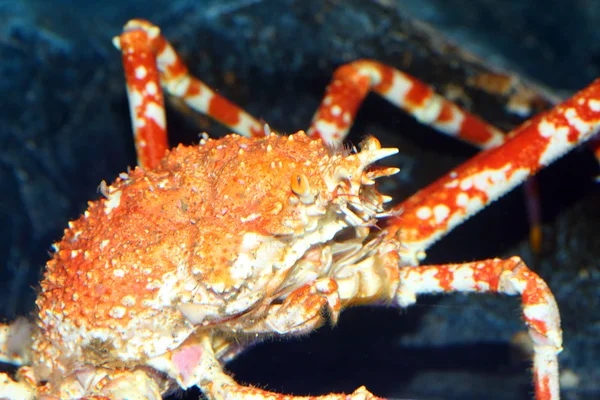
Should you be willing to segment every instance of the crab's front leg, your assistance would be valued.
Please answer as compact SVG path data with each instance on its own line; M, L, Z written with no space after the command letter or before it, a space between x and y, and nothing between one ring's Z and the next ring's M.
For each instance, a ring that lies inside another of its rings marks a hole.
M392 235L399 230L402 244L409 250L407 256L414 260L423 258L425 250L455 227L519 184L578 145L595 137L600 129L600 79L595 82L552 110L529 121L509 134L510 138L502 146L484 151L401 203L396 207L402 210L402 215L391 219L388 229Z

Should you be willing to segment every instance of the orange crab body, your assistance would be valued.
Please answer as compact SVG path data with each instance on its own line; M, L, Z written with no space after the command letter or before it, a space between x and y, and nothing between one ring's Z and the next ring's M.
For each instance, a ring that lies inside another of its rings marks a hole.
M558 355L563 347L558 308L548 285L517 257L470 262L419 266L429 246L460 223L564 153L597 134L600 127L600 80L546 114L537 117L504 137L501 132L434 93L432 89L400 71L371 60L359 60L338 68L307 133L280 136L192 76L157 27L144 20L131 20L115 42L124 60L139 167L121 175L111 186L100 185L104 198L91 203L82 217L71 223L48 265L37 302L38 314L35 323L0 324L0 360L22 365L15 379L0 373L0 393L10 399L157 399L177 388L199 387L209 399L296 399L240 384L224 372L222 365L246 346L270 335L295 335L311 332L328 319L335 323L342 309L355 304L387 304L407 308L420 294L460 292L499 293L521 296L523 316L532 343L535 400L559 400ZM375 138L366 138L359 151L345 149L342 142L365 95L372 90L429 125L487 150L398 205L386 209L383 204L391 199L376 191L375 180L399 171L371 164L398 151L382 148ZM167 136L161 87L193 108L220 121L239 134L213 140L204 136L199 145L166 151ZM320 398L330 400L376 398L362 386L350 395L332 394ZM33 332L33 344L23 339Z
M48 264L38 300L40 331L34 342L34 368L39 380L67 376L90 365L107 368L158 364L156 359L178 348L198 329L221 331L225 334L269 331L261 322L272 309L273 301L283 302L289 294L307 283L343 273L331 259L345 252L331 247L343 245L333 237L346 228L354 230L345 234L358 243L367 239L368 226L384 213L382 207L383 196L373 190L371 178L395 172L394 168L369 173L368 164L378 158L394 153L395 149L380 149L374 138L368 141L370 149L354 155L332 150L301 133L286 137L271 135L259 140L232 135L219 140L204 140L200 146L180 146L166 155L156 169L148 171L137 168L103 189L105 198L92 202L83 216L69 226L62 241L55 245L56 254ZM183 372L179 371L178 383L186 385ZM302 322L280 319L279 324ZM340 304L332 304L335 313L339 313ZM355 209L352 213L343 211L348 205Z

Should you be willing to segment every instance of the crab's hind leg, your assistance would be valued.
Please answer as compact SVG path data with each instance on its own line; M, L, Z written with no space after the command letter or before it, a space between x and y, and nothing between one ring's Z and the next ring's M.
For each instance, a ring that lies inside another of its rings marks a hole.
M370 91L377 93L399 108L414 116L420 122L430 126L445 134L456 137L481 148L488 148L502 143L505 135L499 130L435 93L433 89L410 75L388 66L372 60L358 60L342 66L335 71L331 82L326 90L325 96L314 117L308 132L310 136L323 138L327 143L338 144L344 140L364 99Z
M115 46L121 50L129 94L133 128L139 164L147 168L154 168L167 150L167 137L165 121L164 101L161 88L165 89L167 94L181 99L194 110L211 117L243 136L265 136L264 125L242 109L216 93L204 83L190 75L186 66L170 44L160 33L159 28L144 20L134 19L125 24L122 34L114 39Z

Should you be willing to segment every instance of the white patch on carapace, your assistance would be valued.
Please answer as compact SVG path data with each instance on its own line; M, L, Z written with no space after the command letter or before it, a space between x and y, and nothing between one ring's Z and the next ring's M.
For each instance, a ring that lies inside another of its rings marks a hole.
M243 236L239 249L239 253L237 258L231 267L230 272L232 279L240 281L246 280L252 276L254 272L254 269L257 265L257 254L258 250L264 243L264 239L259 235L252 233L245 233ZM261 263L265 264L269 264L271 260L261 260Z
M424 220L426 220L430 218L432 214L432 212L431 208L427 206L422 206L424 207L421 207L417 210L416 215L419 219Z
M125 295L121 300L121 304L124 306L129 307L135 305L136 301L135 297L132 295Z
M121 269L116 269L114 270L113 271L113 275L116 277L121 278L125 276L125 274L123 270Z
M238 314L244 312L261 299L265 295L261 292L257 291L255 292L251 292L246 296L241 297L236 299L232 301L227 302L225 310L225 314L229 315L233 315Z
M240 221L243 222L249 222L254 220L260 217L262 215L259 213L253 213L245 217L240 218Z
M225 290L225 283L223 282L218 282L210 284L210 289L216 293L218 293L219 294L224 292Z
M135 68L135 75L136 79L140 80L145 78L147 76L147 72L146 68L142 65L141 65Z
M125 315L126 311L126 310L124 307L116 306L109 311L109 315L113 318L119 319L123 317Z
M100 244L100 250L102 250L108 245L110 241L107 239L103 240Z
M104 207L104 211L106 215L109 215L112 211L112 210L117 208L120 204L121 197L122 193L120 190L118 190L114 192L109 194L106 201L105 202Z
M146 107L144 115L148 118L154 120L155 122L160 128L165 129L166 124L165 119L164 111L163 107L154 102L149 102Z
M433 215L434 213L436 223L440 223L447 219L449 215L450 211L449 207L440 203L433 208Z

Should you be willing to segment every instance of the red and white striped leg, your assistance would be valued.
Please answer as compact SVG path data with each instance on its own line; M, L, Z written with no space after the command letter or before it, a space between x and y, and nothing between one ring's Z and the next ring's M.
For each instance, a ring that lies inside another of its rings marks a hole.
M242 109L216 93L204 83L190 75L187 68L175 50L161 34L159 28L144 20L134 19L126 24L121 35L113 40L115 46L122 52L130 104L139 165L145 168L154 168L167 150L167 134L165 126L165 114L163 97L161 87L170 95L181 99L194 110L209 116L243 136L265 136L264 125Z
M338 144L343 141L354 121L357 112L363 100L371 90L379 94L396 106L412 115L420 122L433 127L441 132L458 138L481 148L488 148L502 143L504 136L502 132L437 94L434 90L417 79L396 69L371 60L359 60L342 66L335 71L331 82L327 89L323 100L311 123L308 133L310 137L321 137L329 143Z
M520 295L522 299L523 316L534 345L534 359L533 364L535 395L535 400L559 400L559 381L557 356L562 349L562 335L559 312L554 298L545 282L536 274L527 268L519 257L513 257L507 260L493 259L462 264L430 265L400 269L400 285L397 293L396 302L403 307L413 304L419 294L459 292L499 293L511 295Z
M149 38L148 32L141 30L134 30L124 33L118 38L114 38L114 43L122 52L123 63L129 100L130 112L139 167L150 169L155 168L166 152L168 147L163 93L160 86L160 80L156 62L156 49Z
M592 138L600 128L600 80L595 80L591 85L560 105L524 124L509 134L510 138L501 146L484 151L409 198L397 206L397 210L403 210L401 215L391 218L388 229L391 236L399 230L401 241L408 251L404 256L410 264L424 257L424 251L436 241L471 216L579 144Z

